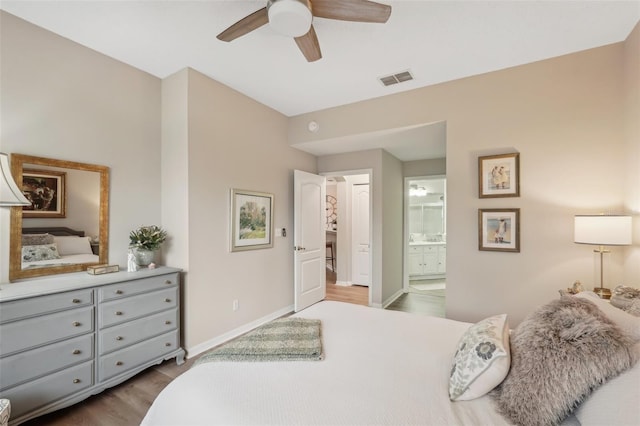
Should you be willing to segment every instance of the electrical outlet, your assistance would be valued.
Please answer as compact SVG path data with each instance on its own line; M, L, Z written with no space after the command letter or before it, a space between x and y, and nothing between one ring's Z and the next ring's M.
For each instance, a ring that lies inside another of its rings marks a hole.
M233 311L237 311L239 308L239 302L236 298L234 301L233 299L233 303L232 307Z

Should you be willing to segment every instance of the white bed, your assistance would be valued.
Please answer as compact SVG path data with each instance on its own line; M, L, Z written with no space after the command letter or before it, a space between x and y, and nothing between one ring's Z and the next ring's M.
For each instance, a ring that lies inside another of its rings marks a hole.
M496 426L510 424L498 411L493 399L486 395L467 401L451 402L448 393L452 362L461 337L470 333L472 324L445 319L371 308L339 302L322 301L294 316L321 320L324 361L261 362L209 362L196 365L169 384L157 397L141 423L146 426L175 425L250 425L278 424L283 425L489 425ZM632 370L608 382L575 412L582 415L580 421L573 414L563 421L562 425L601 425L603 418L611 419L605 424L640 424L640 411L638 407L640 368L640 362Z
M29 269L56 266L82 264L99 264L99 256L93 253L90 237L84 237L84 231L79 231L63 227L53 227L49 228L23 228L22 243L21 269Z
M448 383L452 360L459 339L470 324L438 318L377 309L337 302L323 301L295 315L299 317L321 319L323 344L325 356L324 361L234 363L230 362L211 362L198 365L181 375L162 391L143 420L142 425L219 425L242 424L355 425L395 424L400 425L425 424L425 418L432 424L502 425L508 424L495 410L490 399L486 396L469 402L451 403L448 396Z

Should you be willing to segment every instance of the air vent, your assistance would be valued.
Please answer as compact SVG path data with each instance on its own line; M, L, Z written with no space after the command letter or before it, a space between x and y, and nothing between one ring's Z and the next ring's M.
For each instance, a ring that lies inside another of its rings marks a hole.
M380 82L385 86L389 86L403 82L413 80L412 74L408 70L393 75L385 76L379 78Z

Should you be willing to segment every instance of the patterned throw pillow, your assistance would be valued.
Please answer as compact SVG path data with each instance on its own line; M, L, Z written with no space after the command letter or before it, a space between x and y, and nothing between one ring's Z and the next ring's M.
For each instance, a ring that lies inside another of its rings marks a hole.
M452 401L471 400L484 395L501 383L509 372L510 360L509 331L506 313L487 318L471 326L461 338L454 359L450 377L449 390L449 396Z
M30 262L44 260L60 259L56 244L46 244L44 245L31 245L22 247L22 262Z

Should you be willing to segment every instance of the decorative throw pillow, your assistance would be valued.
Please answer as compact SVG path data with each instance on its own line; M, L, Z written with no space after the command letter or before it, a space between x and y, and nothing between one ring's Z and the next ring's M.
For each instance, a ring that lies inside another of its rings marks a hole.
M54 236L50 234L45 233L43 234L22 234L22 246L39 245L54 244Z
M543 306L526 318L511 334L511 369L505 380L491 392L500 412L513 423L524 426L559 424L564 419L592 392L605 382L631 367L638 360L633 348L633 340L610 320L591 301L570 296L564 296Z
M452 401L470 400L485 395L503 381L509 370L510 365L509 332L506 313L487 318L471 326L464 334L458 344L451 371L449 386L449 396Z
M44 260L60 259L56 244L46 244L44 245L38 245L22 246L22 261L26 262L30 262Z
M58 251L61 256L73 255L78 254L93 254L90 243L89 237L69 236L55 236L55 242L58 248Z
M595 304L603 313L621 329L627 333L633 338L635 342L640 342L640 318L632 315L622 310L615 307L607 301L602 299L596 294L590 291L577 293L575 296L588 300Z

